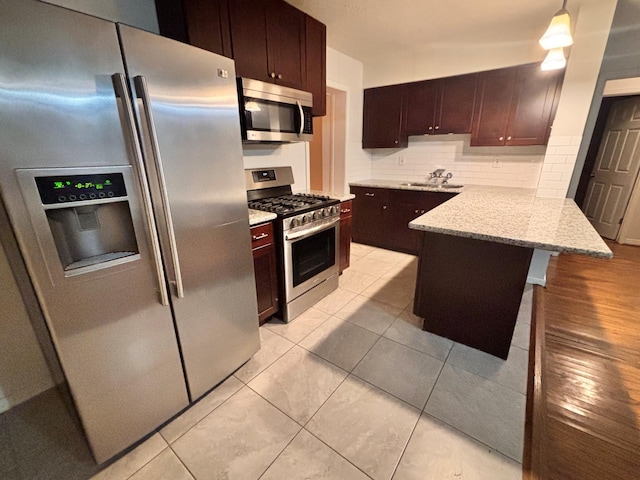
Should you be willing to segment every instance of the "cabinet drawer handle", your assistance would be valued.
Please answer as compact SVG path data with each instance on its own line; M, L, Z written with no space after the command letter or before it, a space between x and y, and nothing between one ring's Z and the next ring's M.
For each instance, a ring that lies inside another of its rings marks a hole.
M513 137L509 136L508 135L507 140L511 140L512 138Z
M262 234L255 236L257 235L252 235L253 242L254 241L255 241L263 239L268 237L269 235L266 233L262 233Z
M367 193L369 192L365 193L365 197L366 196L372 197L376 195L373 193Z
M502 135L500 138L499 136L499 141L503 141L504 139L504 138Z
M352 210L350 209L345 209L341 210L341 213L348 213Z

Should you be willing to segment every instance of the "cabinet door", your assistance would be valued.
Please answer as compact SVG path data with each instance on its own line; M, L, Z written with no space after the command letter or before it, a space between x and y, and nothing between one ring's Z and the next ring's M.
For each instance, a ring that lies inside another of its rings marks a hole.
M443 134L447 134L452 133L457 134L470 133L472 129L473 116L478 80L478 74L473 74L463 75L445 78L439 80L438 96L438 106L435 113L434 133Z
M505 145L545 145L549 137L556 97L559 93L559 88L564 70L542 72L538 63L518 66L506 137Z
M386 233L387 237L388 248L406 253L417 254L419 249L419 244L421 237L421 231L411 229L407 226L411 221L417 218L423 213L417 205L391 203L389 207L388 224Z
M324 116L326 113L326 25L305 14L306 26L306 86L305 90L311 92L313 96L313 107L312 112L313 116Z
M517 68L505 68L503 69L482 72L480 76L477 100L475 110L470 145L475 146L495 146L504 145L510 113L511 100L514 92Z
M257 299L259 324L261 324L278 311L278 286L276 268L276 262L275 249L273 243L253 250L253 254Z
M394 85L367 89L364 92L363 137L363 148L403 148L407 146L408 139L402 128L402 97L403 85Z
M267 3L269 7L267 11L267 39L268 61L271 77L275 76L275 82L288 87L303 90L306 86L306 63L305 14L301 11L283 1L273 0Z
M227 0L183 0L183 7L188 34L189 43L200 48L232 58L231 37L229 24L228 20L229 16Z
M349 267L350 263L350 250L352 230L352 217L345 218L341 218L340 223L340 263L339 267L340 273L344 270Z
M237 76L252 78L257 80L273 82L270 74L267 50L267 13L266 8L269 3L262 0L231 0L229 4L229 14L233 53L236 66L236 72Z
M404 84L403 94L404 96L404 133L407 135L417 135L430 134L434 133L434 123L438 85L438 80L426 80L428 81L415 82Z
M387 235L389 235L387 224L388 214L387 216L388 205L387 196L388 192L386 189L357 187L351 187L351 192L357 196L353 199L352 222L352 238L354 242L383 247L387 245Z

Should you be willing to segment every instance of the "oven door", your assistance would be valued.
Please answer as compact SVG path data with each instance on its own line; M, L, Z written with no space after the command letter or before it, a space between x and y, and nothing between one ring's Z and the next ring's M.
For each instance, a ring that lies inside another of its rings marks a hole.
M339 228L340 218L336 218L314 223L313 225L301 227L284 232L285 294L286 302L288 303L333 275L337 275L339 263Z

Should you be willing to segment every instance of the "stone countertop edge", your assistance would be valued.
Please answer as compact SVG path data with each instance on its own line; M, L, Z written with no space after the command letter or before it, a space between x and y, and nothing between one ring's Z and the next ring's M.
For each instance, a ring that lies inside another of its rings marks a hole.
M457 188L442 188L435 185L431 186L422 186L413 184L409 185L401 185L404 183L411 183L410 181L404 180L392 180L371 179L367 180L349 182L350 186L374 188L388 188L401 190L424 191L446 193L461 193L470 187L464 186Z
M599 258L613 258L612 252L572 199L560 199L537 197L535 189L468 185L459 190L445 190L454 193L461 193L453 198L410 222L409 227L413 229L550 251L587 255ZM353 186L406 189L424 191L434 191L433 187L416 187L399 185L410 182L398 180L366 180L349 183Z
M278 216L274 213L268 212L252 209L248 209L249 213L249 222L250 226L254 226L271 221L275 220Z
M301 192L297 193L303 193L328 196L333 199L337 199L342 202L354 199L356 195L349 193L345 193L341 194L333 192L318 190L308 190Z

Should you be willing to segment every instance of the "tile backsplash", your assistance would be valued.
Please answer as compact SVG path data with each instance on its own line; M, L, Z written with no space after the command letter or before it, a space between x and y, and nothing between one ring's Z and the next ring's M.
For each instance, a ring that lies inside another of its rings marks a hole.
M518 147L470 147L470 135L447 135L445 136L417 136L409 137L409 146L405 149L370 150L371 162L371 178L396 180L423 181L433 171L438 168L444 168L453 175L449 183L514 187L537 188L543 164L546 146Z

